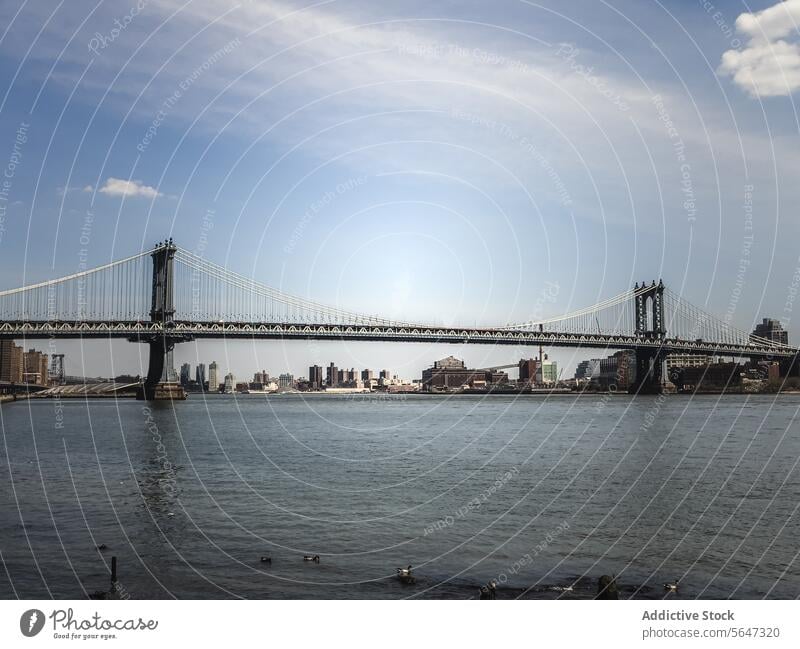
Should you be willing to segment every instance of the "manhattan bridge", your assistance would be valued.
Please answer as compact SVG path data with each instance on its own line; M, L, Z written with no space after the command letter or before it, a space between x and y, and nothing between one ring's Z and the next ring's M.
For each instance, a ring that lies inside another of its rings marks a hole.
M692 305L660 282L645 282L596 304L557 317L485 328L442 326L398 321L344 310L291 295L234 272L178 247L170 239L138 254L74 274L26 286L0 291L0 339L120 338L149 346L149 368L139 392L144 399L168 398L175 379L172 356L175 345L206 338L305 340L349 340L406 343L412 342L617 349L634 351L637 365L632 393L652 393L660 391L663 360L670 353L714 355L757 360L772 359L795 371L798 349L747 333Z

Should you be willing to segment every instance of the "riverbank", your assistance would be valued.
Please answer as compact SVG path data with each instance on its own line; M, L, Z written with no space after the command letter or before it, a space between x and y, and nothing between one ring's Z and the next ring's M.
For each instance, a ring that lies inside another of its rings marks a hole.
M8 403L16 401L27 400L31 396L27 394L18 394L16 395L0 395L0 403Z

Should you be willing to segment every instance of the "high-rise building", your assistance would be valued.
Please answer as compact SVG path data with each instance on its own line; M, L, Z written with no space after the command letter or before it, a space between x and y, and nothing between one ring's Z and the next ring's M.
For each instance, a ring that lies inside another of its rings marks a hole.
M201 390L203 389L206 381L206 367L204 363L199 363L196 367L195 376L195 380L197 384Z
M384 369L380 371L379 378L382 379L389 379L391 378L390 373L388 370Z
M338 384L338 369L332 361L327 368L326 375L326 383L328 387L336 387Z
M309 383L310 389L317 390L321 389L323 385L322 367L317 365L309 366L309 377L308 381Z
M11 372L12 358L14 343L10 340L0 340L0 381L9 383L13 382Z
M49 370L49 374L50 384L55 385L63 385L65 380L65 376L64 359L65 355L63 354L51 354L51 364Z
M225 394L232 394L235 392L236 384L236 377L231 373L225 374L224 383L224 390Z
M23 382L39 385L46 385L48 380L47 359L47 355L33 349L31 349L23 355Z
M752 335L770 340L770 341L785 345L788 345L788 331L784 330L780 322L770 318L764 318L762 322L755 327Z
M185 388L189 385L190 381L191 371L191 367L189 363L185 363L181 365L180 372L180 381L181 385Z
M15 345L12 340L0 340L0 381L11 383L23 383L24 363L22 348Z
M209 364L208 385L208 392L216 392L219 390L218 367L216 361L214 361Z
M279 375L278 384L279 388L290 388L294 387L294 376L289 373L284 373Z
M373 374L372 370L368 369L364 369L361 373L361 380L366 382L367 381L371 381L373 378Z
M12 375L16 377L14 381L19 383L24 382L24 355L23 348L19 346L13 346L12 363Z

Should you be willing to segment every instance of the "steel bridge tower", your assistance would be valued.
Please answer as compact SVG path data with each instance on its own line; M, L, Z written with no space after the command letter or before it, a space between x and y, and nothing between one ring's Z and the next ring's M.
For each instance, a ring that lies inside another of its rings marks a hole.
M175 311L174 302L174 259L177 248L170 239L156 246L151 255L153 262L151 304L150 317L152 322L162 324L162 333L137 338L138 342L143 342L149 345L149 360L147 377L137 392L137 398L144 400L185 399L187 395L179 383L173 360L173 350L176 343L189 340L184 336L170 335Z
M654 280L649 287L643 282L641 286L635 284L635 336L654 342L662 343L666 336L666 326L664 314L664 284L660 279L657 285ZM636 348L635 355L636 375L628 390L632 394L659 394L662 390L663 363L666 356L661 345L650 348Z

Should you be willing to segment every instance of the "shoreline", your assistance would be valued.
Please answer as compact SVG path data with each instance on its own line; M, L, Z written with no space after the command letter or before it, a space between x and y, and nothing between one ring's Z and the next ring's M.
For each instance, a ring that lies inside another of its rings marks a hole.
M550 397L655 397L663 396L678 397L711 396L761 396L800 395L800 390L787 390L775 392L752 392L721 390L706 390L694 392L667 392L649 395L632 395L622 391L596 391L588 392L566 391L508 392L404 392L384 393L380 392L362 393L331 393L327 394L323 391L315 392L274 393L265 395L198 393L187 393L187 400L191 401L197 396L214 398L225 397L246 398L252 396L264 396L268 398L337 398L350 401L404 400L411 396L430 398L474 397L527 397L531 398ZM63 400L103 400L114 399L123 400L136 399L136 393L123 394L61 394L53 395L23 394L15 396L9 395L0 395L0 403L7 404L17 401L62 399Z

